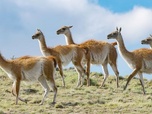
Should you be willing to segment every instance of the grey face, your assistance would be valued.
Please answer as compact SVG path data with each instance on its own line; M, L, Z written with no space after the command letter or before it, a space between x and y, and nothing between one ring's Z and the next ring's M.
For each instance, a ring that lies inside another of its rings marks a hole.
M57 35L61 34L65 34L69 32L69 29L73 27L74 26L64 26L62 27L58 30L56 31Z
M141 41L141 44L148 44L152 43L152 37L149 37Z
M57 32L57 35L61 34L65 34L63 33L65 32L67 28L65 27L60 28L62 29L57 30L56 34Z
M121 27L118 31L118 28L115 29L117 30L107 35L107 39L116 39L116 38L121 31Z
M33 36L32 34L32 39L38 39L38 38L42 33L38 28L36 32Z

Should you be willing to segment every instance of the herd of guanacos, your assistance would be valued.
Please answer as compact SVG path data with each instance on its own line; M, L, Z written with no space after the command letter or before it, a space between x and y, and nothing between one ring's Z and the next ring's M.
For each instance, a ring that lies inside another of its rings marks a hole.
M32 37L32 39L37 39L39 43L40 49L43 56L36 57L28 56L24 56L10 60L6 60L0 53L0 68L7 74L9 78L13 80L12 94L17 98L15 104L18 104L18 100L22 101L27 103L27 100L20 97L19 98L20 82L22 81L29 82L38 81L44 89L44 94L42 100L40 104L42 105L47 95L50 90L50 85L54 91L54 95L52 104L56 104L57 89L54 78L57 65L59 69L59 72L62 78L62 83L64 87L65 84L62 65L67 65L72 62L78 74L78 79L77 86L83 86L84 80L84 75L87 75L87 86L91 86L89 77L90 71L90 64L98 64L102 65L103 72L104 76L104 79L100 86L103 87L107 78L109 75L107 65L110 64L116 76L116 83L119 88L119 72L117 68L117 51L115 45L118 45L118 49L120 54L129 66L133 69L132 73L128 76L126 85L124 87L124 91L131 80L135 75L138 75L142 86L143 92L145 94L144 82L142 73L148 73L148 74L152 73L152 49L145 48L141 48L133 51L128 51L125 46L124 41L121 34L121 28L117 29L113 32L107 35L107 39L114 39L118 42L110 43L103 41L92 40L88 40L80 44L76 44L73 39L70 29L73 26L64 26L57 30L57 34L64 34L67 45L59 45L55 47L51 48L47 46L44 35L40 29L37 29L36 33ZM152 47L152 35L151 36L141 41L142 44L148 44Z

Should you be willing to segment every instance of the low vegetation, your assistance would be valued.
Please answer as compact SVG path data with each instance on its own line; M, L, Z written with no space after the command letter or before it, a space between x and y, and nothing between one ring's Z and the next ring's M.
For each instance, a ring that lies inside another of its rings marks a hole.
M62 82L61 78L58 73L55 78L57 87L58 87L57 101L55 105L51 104L53 96L53 92L50 92L43 105L39 105L42 97L43 93L42 87L37 83L32 84L30 85L23 82L21 85L20 96L28 100L28 103L26 104L23 102L19 101L18 105L15 105L15 97L11 93L12 81L7 77L5 73L0 70L0 81L1 79L0 88L0 114L37 114L41 113L46 114L144 114L148 114L152 112L152 80L148 80L144 79L146 92L146 95L143 95L142 88L138 79L136 78L132 79L126 91L123 91L123 88L126 83L127 76L123 77L120 77L120 87L116 89L116 76L109 76L103 88L99 87L103 79L102 74L92 72L90 77L91 82L91 86L87 88L86 84L80 88L76 88L77 78L77 74L74 69L70 69L65 69L64 72L65 76L66 88L62 87Z

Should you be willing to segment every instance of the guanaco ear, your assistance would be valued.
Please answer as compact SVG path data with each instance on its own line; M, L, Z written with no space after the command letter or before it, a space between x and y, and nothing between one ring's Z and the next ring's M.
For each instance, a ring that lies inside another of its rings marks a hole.
M37 29L37 31L42 31L39 29Z
M74 26L68 26L68 28L72 28Z
M121 28L120 26L119 32L121 32Z
M37 32L38 30L41 34L42 33L40 29L37 29Z
M118 31L118 27L116 27L117 32Z
M151 33L150 36L151 37L152 37Z

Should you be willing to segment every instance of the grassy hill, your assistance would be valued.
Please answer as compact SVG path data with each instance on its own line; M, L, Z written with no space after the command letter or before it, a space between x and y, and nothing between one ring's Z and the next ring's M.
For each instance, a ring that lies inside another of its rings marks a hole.
M58 72L56 78L56 84L58 88L57 101L55 105L51 105L52 100L53 96L53 92L50 92L43 105L39 105L43 94L43 90L39 83L35 83L30 85L27 85L21 82L20 96L28 100L28 103L26 104L20 101L18 105L15 105L15 97L11 94L12 82L6 75L5 73L0 70L0 114L37 114L41 113L46 114L144 114L148 114L152 113L152 81L144 80L145 84L146 95L143 95L142 88L138 79L132 79L126 91L123 91L123 88L126 83L126 77L120 77L120 82L119 80L120 87L116 89L116 81L114 76L109 76L103 88L98 88L103 80L102 74L96 73L91 73L91 84L90 88L85 85L80 88L76 88L77 78L77 74L74 69L66 69L64 70L66 86L64 89L62 86L62 82Z

